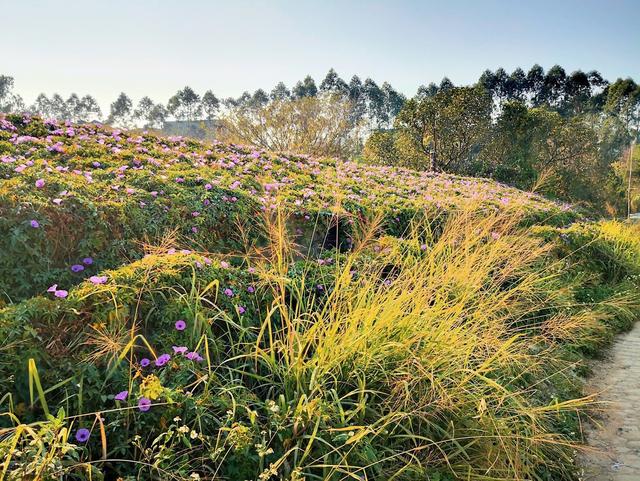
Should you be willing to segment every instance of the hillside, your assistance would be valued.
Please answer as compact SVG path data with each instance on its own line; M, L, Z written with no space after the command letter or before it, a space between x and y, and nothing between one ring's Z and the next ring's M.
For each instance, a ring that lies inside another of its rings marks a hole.
M276 155L235 145L205 144L178 137L163 138L142 133L128 133L96 125L74 125L10 115L0 120L0 230L7 234L0 239L0 250L9 254L0 268L0 302L14 301L45 291L54 282L66 288L103 268L112 268L142 255L141 242L159 245L166 235L178 236L181 248L227 253L240 247L246 235L257 241L264 236L259 214L278 205L291 214L301 237L320 236L336 223L348 231L347 216L363 217L383 213L387 232L398 235L407 228L408 221L417 217L435 218L444 213L469 207L492 210L519 207L530 220L562 225L575 216L566 206L484 179L468 178L285 154ZM71 272L71 268L90 256L93 262L81 272ZM313 243L310 238L299 242Z
M635 227L612 221L589 222L567 206L487 180L258 151L236 145L208 144L92 125L70 125L19 116L0 117L0 413L0 479L139 480L348 480L577 480L575 456L582 440L581 422L594 407L594 399L581 397L585 361L636 320L640 311L640 238Z

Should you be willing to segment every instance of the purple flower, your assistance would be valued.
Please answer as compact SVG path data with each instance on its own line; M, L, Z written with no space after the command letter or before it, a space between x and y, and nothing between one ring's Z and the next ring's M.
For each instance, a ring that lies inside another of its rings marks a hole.
M126 389L125 391L122 391L115 395L114 399L118 401L125 401L127 398L129 393Z
M255 292L255 288L253 286L249 286L248 285L247 290L249 293L253 293Z
M85 428L81 428L76 431L76 433L75 437L77 441L81 443L85 443L89 438L90 436L90 432L89 430Z
M145 397L143 397L139 399L138 403L138 407L141 412L146 412L150 410L151 406L151 400Z
M71 271L75 273L78 273L84 270L84 266L80 264L76 264L71 266Z
M187 352L186 356L188 359L197 361L201 361L205 358L203 358L197 352L193 351L188 353Z
M184 320L177 320L175 324L175 329L179 331L183 331L186 327L186 324Z
M142 358L140 362L141 367L144 367L142 368L149 366L151 362L148 358Z
M37 188L41 188L44 187L45 183L44 179L38 179L37 181L36 179L35 185Z
M54 293L55 296L59 298L66 298L68 294L68 291L64 290L56 290Z
M204 186L206 190L210 190L212 189L212 185L209 183L208 183Z
M223 291L225 295L229 297L233 297L234 295L233 289L227 288Z
M91 276L88 280L94 284L105 284L107 280L107 276Z
M93 263L93 259L91 257L87 257L82 260L83 264L88 265L92 265Z
M241 306L239 306L237 307L239 314L244 314L246 311L245 307Z
M172 348L174 352L174 354L185 354L188 350L189 349L185 346L172 346Z
M158 357L155 361L155 365L158 367L161 367L165 365L171 358L172 357L168 354L162 354L162 355Z
M36 220L31 220L30 223L31 227L34 228L39 228L40 226L38 221Z
M221 261L220 264L222 268L227 269L231 266L230 265L227 261Z

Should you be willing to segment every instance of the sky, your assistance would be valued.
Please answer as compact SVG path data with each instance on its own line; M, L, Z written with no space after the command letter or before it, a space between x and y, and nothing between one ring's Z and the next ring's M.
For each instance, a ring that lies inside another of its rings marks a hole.
M238 96L245 90L270 89L281 80L290 87L309 73L319 83L332 66L347 81L355 74L373 79L380 84L385 80L410 97L420 85L439 81L446 75L456 84L474 83L484 70L503 67L509 71L519 66L526 70L537 62L546 69L558 63L568 71L598 69L605 78L631 77L640 81L640 0L369 0L264 0L173 0L1 0L3 49L0 58L0 74L14 76L16 90L29 105L39 93L91 94L99 100L104 112L122 90L136 101L144 95L163 102L187 84L200 93L210 89L219 97Z

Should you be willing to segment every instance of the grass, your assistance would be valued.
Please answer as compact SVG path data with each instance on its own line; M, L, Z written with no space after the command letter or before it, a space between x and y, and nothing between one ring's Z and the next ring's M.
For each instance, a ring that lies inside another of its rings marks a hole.
M598 404L597 399L580 395L585 357L598 353L615 333L630 326L639 312L640 243L637 228L616 222L580 222L558 228L554 219L578 219L576 214L550 202L488 182L348 165L341 171L333 161L280 156L218 144L210 156L202 144L81 126L70 136L65 127L19 118L4 126L3 148L14 161L6 162L0 196L11 234L1 257L15 263L2 271L4 285L16 285L17 260L43 254L46 266L26 267L30 276L0 311L0 455L0 480L160 480L229 479L451 481L576 480L575 454L581 445L580 423ZM102 171L91 174L93 183L70 172L84 162L85 171L99 153ZM89 254L96 259L79 275L68 274L68 266ZM138 147L158 161L135 171ZM206 210L202 200L221 200L223 195L244 199ZM45 291L52 278L69 291L64 299ZM19 239L34 235L36 248L23 253L15 249ZM48 201L61 188L73 193L55 208ZM37 214L45 229L26 228L24 222ZM148 211L151 190L167 194ZM127 195L108 187L114 182L136 189ZM33 172L13 170L31 156ZM45 178L44 190L32 190L33 178ZM259 182L251 184L266 163L272 167ZM63 156L45 147L60 141ZM230 172L220 167L232 158L237 162ZM64 219L69 221L57 235L53 225ZM207 191L205 181L218 179L220 185ZM89 429L89 440L78 440L80 429ZM268 201L263 210L253 208L263 196ZM201 230L190 231L195 217ZM482 183L481 196L471 194ZM235 178L243 187L230 188Z
M66 406L65 412L79 411L44 424L42 433L56 431L55 440L39 433L40 454L56 459L47 475L64 472L83 480L89 464L95 473L156 479L223 478L241 479L573 479L573 456L580 436L560 433L558 426L594 405L593 398L568 397L562 386L568 384L575 394L580 361L568 354L601 337L618 306L637 312L637 298L613 297L588 304L575 302L578 285L561 286L568 269L558 267L565 259L554 256L554 244L520 226L518 210L486 216L473 209L453 216L436 232L427 224L417 224L405 240L381 236L379 219L362 226L350 253L335 253L321 265L304 259L287 233L285 215L275 214L269 224L268 246L250 252L229 269L197 267L202 255L154 253L129 267L108 272L109 284L95 286L85 282L72 291L57 313L74 327L72 349L60 359L41 360L58 378L66 376L68 355L85 368L74 373L76 382L47 391L50 406ZM220 289L252 265L251 283L260 291L260 300L246 317L220 300ZM26 474L35 427L21 423L4 429L3 449L21 446L11 463L14 480ZM139 366L143 355L157 356L179 341L202 353L205 361L195 364L175 355L169 367L148 371ZM69 440L70 422L99 430L86 445ZM135 398L147 394L155 404L149 413L137 412ZM190 329L180 334L169 328L176 314L187 318ZM114 403L106 393L129 389L133 400ZM107 321L106 326L84 325L67 316ZM42 402L45 396L33 361L29 365ZM4 319L13 319L21 304L4 310ZM614 224L602 224L603 232L611 232ZM82 392L73 392L80 375ZM196 432L195 441L183 434Z

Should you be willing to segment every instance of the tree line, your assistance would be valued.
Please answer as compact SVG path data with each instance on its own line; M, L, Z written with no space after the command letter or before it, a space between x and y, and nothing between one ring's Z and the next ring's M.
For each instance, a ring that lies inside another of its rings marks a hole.
M263 89L242 93L239 97L220 99L210 90L199 96L189 85L178 91L165 103L156 103L146 95L135 104L124 92L111 104L105 122L122 127L162 128L168 120L215 120L216 137L224 141L257 145L266 149L351 158L418 169L488 177L525 189L535 188L559 198L614 210L624 199L625 170L620 168L621 160L640 130L640 86L632 79L606 80L597 70L569 72L557 65L546 71L537 64L526 71L518 67L510 73L502 69L484 71L472 85L457 86L446 77L439 83L420 86L414 96L408 99L386 82L379 85L369 77L363 81L356 75L346 82L332 68L318 85L311 76L306 76L290 89L281 81L269 91ZM13 90L13 78L0 75L0 111L25 111L43 116L80 122L102 120L101 109L93 97L73 94L66 100L56 93L51 97L41 94L29 108Z
M355 74L348 83L331 68L318 87L312 76L307 76L290 89L281 81L269 93L261 88L252 93L246 91L236 98L219 99L210 89L201 95L188 86L178 91L165 103L156 103L146 95L135 104L124 91L110 105L108 114L105 118L96 100L91 95L79 96L73 92L67 99L56 93L49 97L42 92L31 105L27 106L19 94L14 92L14 78L0 74L0 112L26 112L44 117L78 122L101 121L127 129L136 126L159 129L169 120L187 121L214 120L222 109L246 109L263 107L274 101L297 100L305 98L314 98L328 93L341 94L353 104L353 114L358 120L365 118L376 128L390 127L405 100L404 96L398 92L386 81L380 85L368 77L363 81Z
M605 80L598 71L568 73L561 66L554 66L546 72L538 64L525 73L520 67L509 74L503 69L485 71L474 85L456 86L446 78L438 85L421 86L414 97L406 101L393 123L393 128L376 130L368 138L363 155L369 161L435 171L490 177L524 189L535 188L555 197L614 211L624 202L624 170L620 165L625 153L640 131L640 87L631 79Z

